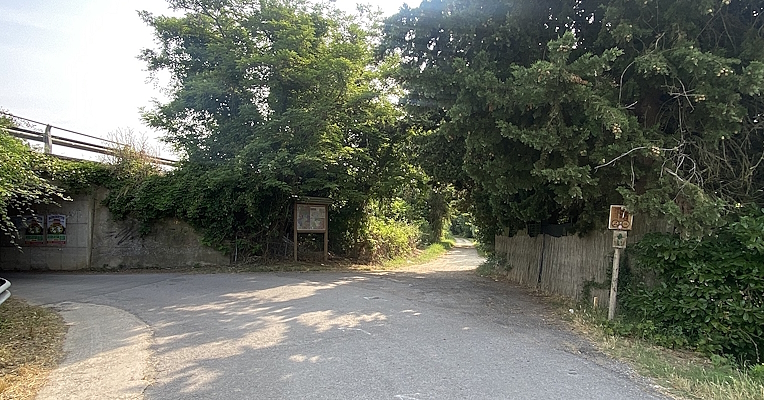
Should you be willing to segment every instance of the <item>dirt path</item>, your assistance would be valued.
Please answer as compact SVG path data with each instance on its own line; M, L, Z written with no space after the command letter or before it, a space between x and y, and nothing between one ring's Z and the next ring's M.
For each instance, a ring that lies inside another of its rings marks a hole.
M450 272L466 272L473 271L486 260L484 257L479 256L472 241L462 238L455 238L456 243L454 247L445 255L428 263L416 265L412 265L396 270L396 272L423 273L433 273L437 272L441 273Z

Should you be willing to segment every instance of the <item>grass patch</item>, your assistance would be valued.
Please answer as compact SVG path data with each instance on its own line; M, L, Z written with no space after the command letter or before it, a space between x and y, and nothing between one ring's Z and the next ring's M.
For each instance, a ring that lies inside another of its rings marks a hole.
M423 249L415 251L412 255L405 257L400 257L385 261L379 266L383 269L394 269L404 267L410 265L414 265L427 263L436 259L443 255L455 245L455 241L452 239L445 239L440 242L431 244Z
M11 297L0 306L0 399L33 399L45 382L48 375L58 364L63 356L63 341L67 329L62 318L54 312L42 307L32 306L17 298Z
M480 264L476 270L477 274L484 277L488 277L494 279L505 278L507 272L510 268L506 258L494 255L489 255L483 263Z
M566 306L561 308L561 313L568 316L576 330L588 337L602 351L612 357L626 362L643 376L652 378L665 394L678 399L729 400L764 400L764 374L759 374L761 366L750 368L739 366L722 357L714 356L710 358L694 352L672 350L650 344L646 340L619 336L612 333L611 325L602 311L594 312L588 309L577 307L572 315Z

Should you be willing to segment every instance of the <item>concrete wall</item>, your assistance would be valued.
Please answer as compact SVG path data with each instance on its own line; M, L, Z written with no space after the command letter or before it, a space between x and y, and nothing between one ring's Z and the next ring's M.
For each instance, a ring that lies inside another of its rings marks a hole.
M166 268L199 265L229 265L229 257L202 244L200 236L187 224L177 220L167 220L155 225L151 233L144 237L139 236L139 224L134 221L116 221L101 203L106 194L103 189L91 194L74 196L73 201L61 203L60 207L53 205L42 206L37 210L39 215L62 214L67 216L67 240L65 244L25 245L22 232L18 241L23 246L21 251L11 245L5 236L0 237L0 270L79 270L93 268L137 268L141 267Z

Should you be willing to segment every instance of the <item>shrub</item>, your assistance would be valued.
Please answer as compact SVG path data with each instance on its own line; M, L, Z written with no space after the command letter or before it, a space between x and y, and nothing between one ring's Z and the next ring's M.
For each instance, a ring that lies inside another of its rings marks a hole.
M624 292L621 305L626 315L637 320L649 322L651 332L643 332L664 345L686 345L707 353L724 354L745 362L760 362L764 344L764 252L758 240L764 233L764 215L743 217L739 221L719 230L717 235L698 241L685 241L674 235L658 234L648 235L634 247L634 276ZM655 280L651 285L645 280Z
M379 262L386 259L391 259L409 254L416 249L418 240L420 233L418 228L405 222L378 217L373 215L369 217L365 240L365 258L373 262Z

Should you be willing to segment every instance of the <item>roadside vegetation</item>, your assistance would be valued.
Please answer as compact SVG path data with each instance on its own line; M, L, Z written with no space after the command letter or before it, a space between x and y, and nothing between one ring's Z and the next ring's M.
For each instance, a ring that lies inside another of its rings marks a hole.
M577 331L584 334L605 354L628 363L641 375L652 379L654 383L661 387L661 391L678 399L717 400L764 400L764 364L740 363L728 358L684 349L671 349L658 345L649 337L636 337L628 333L624 337L624 322L609 322L605 311L594 312L590 309L575 307L575 314L570 314L566 308L560 310L561 314L567 314Z
M62 318L52 310L42 307L28 305L23 301L13 296L0 305L0 399L9 400L33 399L46 380L50 372L56 367L63 357L63 343L66 327Z

